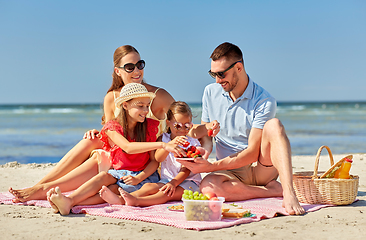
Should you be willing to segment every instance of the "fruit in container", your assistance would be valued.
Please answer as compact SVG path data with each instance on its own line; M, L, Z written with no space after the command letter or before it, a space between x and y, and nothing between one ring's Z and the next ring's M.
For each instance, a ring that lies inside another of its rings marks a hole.
M184 205L184 209L185 217L187 221L217 221L221 220L222 209L222 205L225 199L220 197L218 198L212 194L213 197L211 199L217 198L217 200L208 200L208 197L197 191L193 192L192 190L184 190L182 198Z
M190 147L184 150L186 152L187 158L191 158L202 157L200 152L199 149L198 149L194 146L191 145Z
M208 198L201 193L200 193L197 191L193 192L192 190L186 190L188 189L184 190L182 197L183 199L192 200L208 200Z
M219 221L221 220L222 210L222 205L224 201L224 198L220 198L218 201L204 200L191 200L183 199L185 217L187 221Z
M205 196L210 200L213 198L216 198L217 201L217 195L215 193L211 192L208 192L203 195ZM216 199L212 199L214 200Z

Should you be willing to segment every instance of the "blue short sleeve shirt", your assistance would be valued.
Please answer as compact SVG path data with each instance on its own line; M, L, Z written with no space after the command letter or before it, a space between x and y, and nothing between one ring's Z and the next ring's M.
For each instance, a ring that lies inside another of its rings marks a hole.
M245 149L248 145L248 139L251 129L254 128L263 129L265 122L275 117L277 103L275 99L265 90L250 79L247 87L242 96L239 97L235 102L230 98L229 93L224 91L220 84L214 83L207 86L205 88L202 100L202 116L201 120L204 122L210 122L216 119L220 124L220 131L215 138L216 146L216 153L217 159L221 159Z

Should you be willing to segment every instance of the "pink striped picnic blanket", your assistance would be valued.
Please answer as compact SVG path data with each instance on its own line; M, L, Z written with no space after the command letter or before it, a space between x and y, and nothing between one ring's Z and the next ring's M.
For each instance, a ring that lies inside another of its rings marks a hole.
M255 222L259 221L263 219L272 218L278 215L288 215L282 205L282 198L261 198L236 202L234 203L243 206L243 208L250 209L253 217L249 217L236 219L228 218L224 218L220 221L186 221L185 219L184 212L168 210L168 206L179 204L183 203L180 201L146 207L135 207L120 205L114 205L104 204L85 206L76 206L72 208L72 213L78 214L81 213L85 213L91 215L107 217L128 220L141 221L166 225L184 229L203 230L214 229L218 229L246 223ZM0 204L28 205L51 208L49 202L45 200L33 200L23 203L13 203L11 199L15 198L8 192L0 193ZM307 212L315 211L325 207L334 206L332 205L321 205L301 204Z

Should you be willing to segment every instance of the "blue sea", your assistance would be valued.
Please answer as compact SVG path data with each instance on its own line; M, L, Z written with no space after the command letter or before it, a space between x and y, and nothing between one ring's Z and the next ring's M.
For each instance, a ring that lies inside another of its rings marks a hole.
M82 137L85 132L90 129L101 129L102 106L98 104L20 105L0 105L0 164L15 161L22 163L54 163L59 161ZM279 102L276 117L280 119L284 125L292 147L292 155L315 155L320 145L328 145L334 154L361 153L366 153L366 102ZM201 114L201 103L190 103L194 117L194 123L199 123Z

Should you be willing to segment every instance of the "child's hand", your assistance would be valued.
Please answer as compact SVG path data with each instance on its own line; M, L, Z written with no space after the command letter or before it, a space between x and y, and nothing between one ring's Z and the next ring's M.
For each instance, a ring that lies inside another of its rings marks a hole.
M207 134L209 136L214 137L219 133L220 129L220 123L215 120L211 122L206 124Z
M175 192L176 187L172 184L169 182L159 189L159 191L163 192L165 194L170 197L173 197Z
M140 183L141 182L138 178L134 176L128 175L129 176L124 176L119 179L122 179L124 182L125 183L129 185L136 185Z
M165 143L163 147L164 149L164 150L174 153L175 156L186 156L186 154L184 150L177 145L179 144L173 143L172 142L172 141L168 143Z
M188 147L189 146L189 142L187 141L187 137L185 136L177 136L172 140L169 142L175 144L185 147Z

